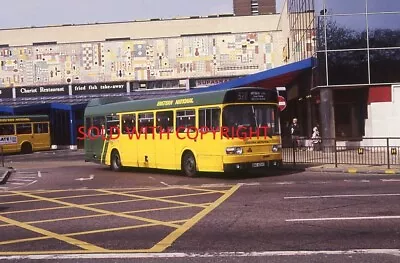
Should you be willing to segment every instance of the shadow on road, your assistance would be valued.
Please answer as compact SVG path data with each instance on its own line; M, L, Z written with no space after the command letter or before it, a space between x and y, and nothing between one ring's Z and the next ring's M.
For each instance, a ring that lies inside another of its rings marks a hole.
M239 171L231 173L226 173L204 172L198 173L197 178L223 179L230 180L246 179L259 178L280 176L297 174L303 172L305 169L277 168L273 168L267 169L258 168L260 169L245 171ZM123 168L121 172L124 173L150 174L152 173L166 175L176 176L180 177L184 177L183 173L178 170L167 170L147 168L131 168ZM110 171L110 167L101 167L100 169L104 171Z

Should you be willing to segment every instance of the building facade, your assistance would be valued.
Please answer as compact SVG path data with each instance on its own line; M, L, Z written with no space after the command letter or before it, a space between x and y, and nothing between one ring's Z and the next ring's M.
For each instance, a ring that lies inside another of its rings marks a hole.
M287 0L290 26L291 59L295 61L311 55L316 59L317 65L312 75L308 97L311 105L320 114L310 114L313 118L312 123L320 124L323 134L327 137L353 138L398 136L398 122L400 116L395 109L399 107L400 91L400 41L400 1L384 0ZM316 48L310 52L309 43L312 39ZM305 28L306 33L298 28Z
M233 0L233 6L234 14L238 16L260 15L271 14L275 14L276 12L276 0Z
M282 64L279 48L275 39L280 35L276 27L278 15L276 16L199 18L163 21L137 22L122 24L85 26L85 25L25 29L5 30L0 31L0 38L3 42L0 47L0 87L18 87L82 83L130 81L139 88L145 84L145 88L150 89L170 86L171 81L166 81L164 86L160 81L165 80L179 80L183 82L187 79L220 78L241 76L272 68ZM114 29L120 30L125 28L124 33L113 38ZM73 31L75 32L75 38L63 39ZM269 22L273 26L265 27L264 22ZM238 25L247 19L245 26ZM195 25L199 32L192 32ZM127 32L135 32L132 36ZM16 39L16 33L21 40ZM152 35L145 35L150 31ZM170 35L165 35L166 30Z

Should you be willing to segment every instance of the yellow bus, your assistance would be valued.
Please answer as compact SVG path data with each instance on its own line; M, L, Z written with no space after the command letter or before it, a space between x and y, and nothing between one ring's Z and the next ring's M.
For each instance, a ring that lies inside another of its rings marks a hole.
M112 170L117 171L124 167L141 167L182 171L185 176L197 176L199 172L224 172L263 167L279 167L282 163L280 127L277 93L276 89L267 89L255 87L242 87L223 91L202 92L154 99L136 100L125 98L120 101L110 98L102 98L91 100L87 105L84 115L84 126L80 127L78 139L84 139L85 161L97 163L109 166Z
M24 116L0 116L0 149L5 153L30 153L41 150L50 150L51 144L49 118L47 115L28 115Z

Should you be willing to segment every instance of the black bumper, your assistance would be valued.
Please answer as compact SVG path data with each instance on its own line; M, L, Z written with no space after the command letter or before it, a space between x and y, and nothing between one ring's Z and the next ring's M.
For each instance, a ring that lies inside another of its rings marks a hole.
M272 161L256 162L242 163L224 164L224 170L225 172L229 172L243 170L257 169L268 168L277 168L282 166L282 160L270 160Z

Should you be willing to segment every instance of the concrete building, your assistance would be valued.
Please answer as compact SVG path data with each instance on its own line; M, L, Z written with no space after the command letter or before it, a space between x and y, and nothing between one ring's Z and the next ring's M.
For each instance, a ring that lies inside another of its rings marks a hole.
M233 0L233 4L234 14L238 16L258 15L271 14L275 14L276 12L276 0Z

